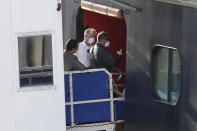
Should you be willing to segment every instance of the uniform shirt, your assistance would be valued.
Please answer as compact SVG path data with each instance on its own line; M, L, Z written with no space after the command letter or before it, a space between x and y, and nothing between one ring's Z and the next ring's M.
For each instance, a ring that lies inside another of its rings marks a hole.
M84 41L80 43L79 46L78 50L76 54L76 56L77 56L79 61L87 68L90 67L90 58L89 53L88 53L91 47L92 46L87 46Z

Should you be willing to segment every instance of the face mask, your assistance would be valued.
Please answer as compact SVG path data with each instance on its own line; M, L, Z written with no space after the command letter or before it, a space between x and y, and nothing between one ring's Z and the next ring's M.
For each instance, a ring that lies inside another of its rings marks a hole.
M110 42L108 40L105 45L105 47L109 47L110 46Z
M88 42L91 46L93 44L95 40L94 41L94 37L91 37L88 41Z

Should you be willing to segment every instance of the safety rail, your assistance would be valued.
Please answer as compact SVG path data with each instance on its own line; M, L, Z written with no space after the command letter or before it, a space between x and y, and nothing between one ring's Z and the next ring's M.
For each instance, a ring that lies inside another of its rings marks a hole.
M112 71L116 71L118 72L113 72L111 73L113 77L114 76L118 76L119 77L113 80L115 81L117 81L121 80L122 76L125 75L126 75L126 73L122 73L121 69L117 68L112 68Z
M111 73L113 77L114 76L118 76L118 78L117 79L113 79L114 83L113 85L117 87L126 87L126 84L115 84L115 82L120 81L123 75L124 76L127 74L125 73Z
M71 115L70 116L71 121L71 125L70 123L71 128L76 126L74 112L74 105L87 104L93 103L110 102L110 114L111 120L109 120L113 123L115 121L114 114L115 116L114 109L114 101L124 101L124 99L123 97L119 98L114 98L113 93L112 75L112 74L105 69L88 69L90 70L80 71L72 71L63 73L66 75L69 75L69 90L70 98L70 102L66 102L65 105L66 106L70 106L70 111ZM103 99L88 100L80 101L74 101L73 98L74 98L73 93L73 74L81 74L92 73L94 72L103 72L107 74L108 76L108 83L109 98Z
M114 71L115 71L117 72L113 72L111 73L113 78L112 81L113 79L112 83L113 81L113 88L115 93L119 96L124 96L125 95L123 90L123 92L124 93L120 92L119 88L125 89L126 85L125 83L121 84L123 83L120 84L119 82L122 78L122 77L126 75L126 73L124 73L120 70L122 69L116 68L111 69ZM114 79L114 76L118 76L118 77Z

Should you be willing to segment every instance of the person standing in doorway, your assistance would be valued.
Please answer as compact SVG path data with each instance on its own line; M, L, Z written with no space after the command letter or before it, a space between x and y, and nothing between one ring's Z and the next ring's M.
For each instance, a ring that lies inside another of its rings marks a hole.
M119 55L118 58L114 58L106 48L110 46L110 42L108 34L105 32L100 32L97 37L97 43L91 48L89 53L90 55L91 67L94 68L106 68L110 73L112 68L112 67L118 65L121 60L122 56L122 49L121 49L116 53Z
M79 47L77 52L76 55L77 56L79 61L87 68L91 67L90 66L90 60L89 51L92 46L92 45L95 41L94 36L95 38L96 32L96 30L92 28L89 28L85 30L84 33L84 41L80 43L79 42Z

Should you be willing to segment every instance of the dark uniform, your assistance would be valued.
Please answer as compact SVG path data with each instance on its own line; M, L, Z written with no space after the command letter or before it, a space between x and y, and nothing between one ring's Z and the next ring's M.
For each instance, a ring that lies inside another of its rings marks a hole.
M107 47L105 47L99 43L97 43L90 49L89 53L90 55L90 59L91 67L94 68L105 68L109 71L111 71L112 66L116 66L120 61L122 57L123 56L119 56L117 59L113 58L113 57L110 53L106 48Z

